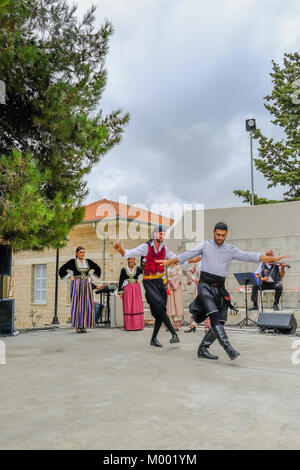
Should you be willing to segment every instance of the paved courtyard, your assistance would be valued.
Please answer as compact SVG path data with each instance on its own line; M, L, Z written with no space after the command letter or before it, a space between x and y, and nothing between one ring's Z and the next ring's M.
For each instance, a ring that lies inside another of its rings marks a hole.
M297 351L292 348L293 343L300 340L295 336L259 334L255 328L245 329L228 328L231 341L242 355L232 363L216 342L211 349L220 356L218 361L199 360L195 355L204 330L200 327L195 334L185 334L180 330L180 344L169 345L169 334L162 330L158 336L164 348L149 347L151 327L139 332L129 332L118 329L95 329L79 335L69 328L61 327L57 329L31 332L14 337L0 338L6 345L6 365L0 365L1 388L0 392L1 414L0 449L134 449L185 450L218 449L300 449L300 365L292 363L292 353L297 359Z

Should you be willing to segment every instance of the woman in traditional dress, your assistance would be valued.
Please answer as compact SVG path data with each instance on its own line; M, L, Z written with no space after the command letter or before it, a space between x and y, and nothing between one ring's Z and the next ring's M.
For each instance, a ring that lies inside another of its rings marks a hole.
M183 301L182 296L182 270L180 265L175 265L172 267L168 267L167 274L168 272L168 282L167 287L168 291L167 308L167 313L170 318L175 331L178 331L181 326L184 315Z
M139 275L143 273L142 269L138 266L136 266L135 258L131 256L128 260L128 266L122 268L120 274L118 292L123 302L124 326L125 330L142 330L144 327L144 315L142 297L140 284L138 282Z
M87 328L93 328L95 325L95 308L94 304L92 284L91 279L99 279L101 275L101 270L99 266L90 259L85 259L85 251L84 247L80 246L76 249L76 259L71 259L59 268L59 275L61 279L65 279L70 278L71 282L70 286L72 327L75 327L77 333L85 333ZM93 275L90 271L93 270Z

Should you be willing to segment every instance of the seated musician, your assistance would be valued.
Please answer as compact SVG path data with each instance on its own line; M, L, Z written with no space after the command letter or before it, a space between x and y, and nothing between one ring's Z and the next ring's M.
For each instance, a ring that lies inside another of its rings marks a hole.
M282 280L285 274L285 264L283 263L278 265L278 263L270 263L263 262L259 266L255 273L257 277L260 277L261 285L262 290L275 290L275 298L274 302L273 309L277 311L279 310L279 301L282 294L283 289ZM258 308L257 300L259 288L259 286L252 286L252 294L251 299L254 305L248 310L257 310ZM267 256L274 256L272 249L265 252Z

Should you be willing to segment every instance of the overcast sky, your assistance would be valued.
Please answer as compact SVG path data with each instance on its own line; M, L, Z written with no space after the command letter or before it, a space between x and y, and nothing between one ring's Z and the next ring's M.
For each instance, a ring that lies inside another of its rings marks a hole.
M92 2L77 0L80 15L92 3L98 6L96 16L99 26L107 17L112 23L115 31L110 42L110 49L107 59L108 81L101 105L106 113L119 108L130 113L131 118L121 143L109 152L94 168L88 178L89 194L85 202L89 203L102 198L118 200L120 195L126 195L130 204L144 204L150 208L151 203L202 203L208 208L242 205L242 200L233 194L234 189L250 189L250 154L249 135L245 130L245 119L254 117L265 135L276 138L278 131L270 122L271 117L264 107L263 97L272 90L271 76L272 60L281 63L284 53L300 50L300 0L96 0ZM255 170L254 190L259 196L281 198L283 190L267 190L267 184L262 175Z

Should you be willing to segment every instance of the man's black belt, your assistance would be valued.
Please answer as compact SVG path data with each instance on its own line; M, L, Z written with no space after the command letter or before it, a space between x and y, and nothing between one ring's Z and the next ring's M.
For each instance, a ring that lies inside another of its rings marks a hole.
M198 282L202 282L213 286L218 288L220 295L224 298L231 310L234 310L235 308L231 303L230 295L226 289L225 286L225 278L220 276L219 276L209 273L201 271L200 276L200 281Z
M225 288L225 279L226 278L219 276L209 273L201 271L200 276L200 282L203 282L217 287L224 288Z

